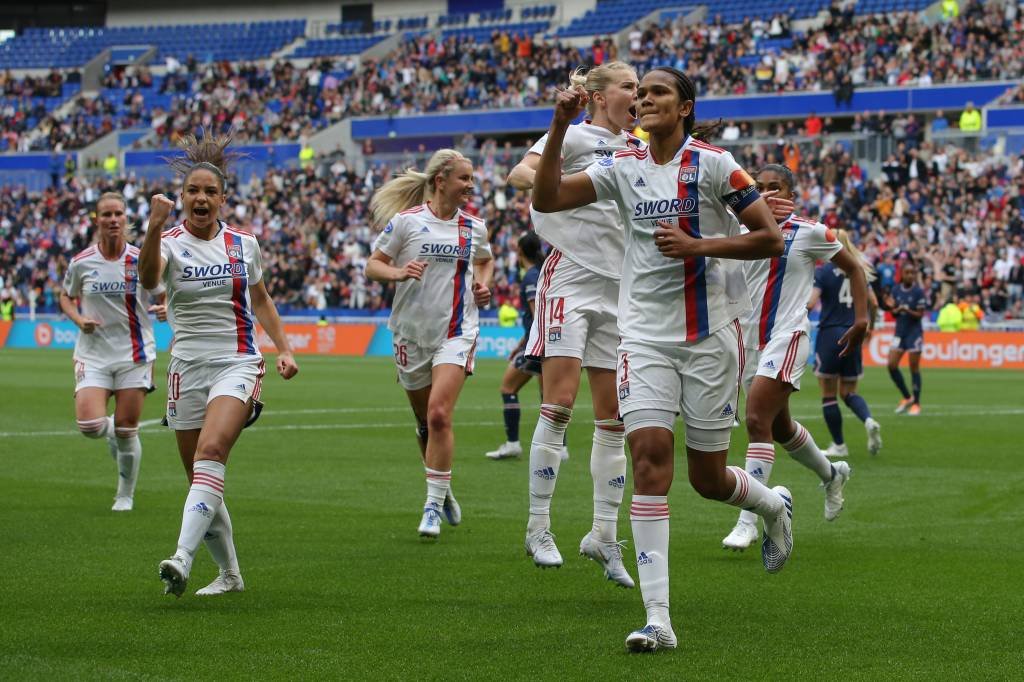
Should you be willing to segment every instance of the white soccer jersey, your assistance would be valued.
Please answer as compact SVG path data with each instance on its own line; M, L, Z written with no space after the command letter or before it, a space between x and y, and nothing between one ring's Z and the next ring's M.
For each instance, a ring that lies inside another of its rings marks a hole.
M140 286L138 276L139 249L128 244L116 260L107 260L95 244L73 257L64 278L63 288L67 296L80 299L82 316L98 321L99 325L92 334L80 333L76 342L74 356L77 360L93 367L101 367L128 362L141 363L152 362L156 357L153 329L147 310L152 303L151 294Z
M624 230L618 209L614 202L605 200L576 209L554 213L540 213L530 208L535 232L571 260L588 270L609 278L619 279L621 275L624 244ZM563 174L567 175L582 171L595 162L612 156L616 151L644 148L644 142L626 132L615 134L604 128L586 121L569 127L564 137L561 154ZM529 151L542 154L548 138L546 133Z
M716 258L693 257L680 260L662 256L652 239L659 221L669 221L699 238L716 238L739 235L741 226L727 207L739 213L759 197L752 179L726 151L688 137L674 157L662 166L655 162L648 149L622 151L587 168L599 199L616 199L626 226L626 245L619 301L619 330L623 339L672 344L702 340L749 311L750 303L739 262Z
M255 319L248 288L263 278L261 251L255 237L219 221L217 230L211 240L198 239L181 224L162 233L161 255L166 263L163 276L168 292L169 317L175 335L171 356L186 361L216 361L229 362L241 358L248 359L261 355L254 334Z
M830 260L842 247L833 232L821 223L791 214L781 225L786 248L780 257L746 262L745 267L747 283L752 299L752 309L743 322L744 345L749 348L763 349L772 337L798 331L810 331L806 307L812 292L816 261Z
M394 266L401 267L413 260L426 261L427 265L420 281L411 279L398 283L388 327L399 336L430 348L436 348L447 338L474 336L478 333L478 310L471 291L475 261L491 259L492 255L484 221L461 210L450 220L443 220L436 216L427 203L398 214L387 224L374 246L392 259Z

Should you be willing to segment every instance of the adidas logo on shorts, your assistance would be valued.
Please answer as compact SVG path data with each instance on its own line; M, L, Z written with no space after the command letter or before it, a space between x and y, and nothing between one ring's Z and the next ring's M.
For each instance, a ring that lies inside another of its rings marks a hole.
M776 368L774 363L773 360L769 359L763 365L764 368L769 369L774 369Z
M719 416L723 418L725 417L734 416L734 411L732 407L731 408L731 403L727 403L721 412Z

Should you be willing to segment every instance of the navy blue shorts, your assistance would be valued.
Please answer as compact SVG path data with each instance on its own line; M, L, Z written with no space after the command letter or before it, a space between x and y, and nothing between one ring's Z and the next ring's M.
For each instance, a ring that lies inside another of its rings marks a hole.
M816 340L815 353L815 374L820 377L827 378L841 377L846 380L858 379L863 375L862 348L857 348L843 358L838 355L842 349L838 342L847 331L844 327L833 326L831 327L819 328Z
M921 353L923 348L923 330L917 329L909 332L902 336L894 336L892 340L892 348L896 348L913 353Z
M524 373L536 376L540 376L542 365L541 361L534 356L528 356L521 350L513 357L511 362L514 368Z

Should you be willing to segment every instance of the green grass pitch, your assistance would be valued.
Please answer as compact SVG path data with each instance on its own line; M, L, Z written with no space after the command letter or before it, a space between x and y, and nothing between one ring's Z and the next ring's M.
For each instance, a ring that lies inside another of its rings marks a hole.
M1024 666L1020 644L1023 511L1024 374L925 369L922 417L893 416L896 393L883 371L869 370L861 389L883 426L884 452L870 459L861 425L844 409L853 472L842 517L830 524L822 518L822 492L814 476L779 451L773 481L790 485L795 497L795 549L790 564L776 577L764 574L758 551L725 553L719 543L735 521L734 509L698 498L682 476L672 489L672 615L681 646L675 651L631 658L622 646L625 635L645 621L639 590L618 590L576 552L591 517L589 449L591 410L584 392L570 431L571 459L563 465L553 506L553 529L567 564L559 570L539 571L524 554L527 461L492 462L482 455L503 440L498 384L503 362L482 362L459 400L453 487L465 511L460 528L443 527L439 542L422 540L415 534L425 490L411 416L388 359L300 358L301 373L292 383L268 376L264 417L235 445L228 468L227 490L247 592L203 600L191 594L215 576L215 564L201 548L185 598L164 597L155 568L174 549L186 487L171 432L148 425L134 513L110 513L116 473L103 444L74 434L71 361L67 352L0 351L0 442L3 500L0 515L0 679L253 679L257 678L454 679L1020 679ZM829 443L812 375L793 407L822 447ZM537 390L532 384L523 390L523 437L528 441L536 419ZM144 419L159 418L166 389L164 383L147 401ZM741 464L746 437L737 429L729 461ZM628 513L620 516L620 536L630 541Z

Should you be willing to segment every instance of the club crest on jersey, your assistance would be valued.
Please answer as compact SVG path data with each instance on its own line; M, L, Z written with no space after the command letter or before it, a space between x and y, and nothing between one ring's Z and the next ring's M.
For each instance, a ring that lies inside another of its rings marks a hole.
M561 341L562 335L561 326L548 328L547 338L548 336L548 341L553 343Z
M389 222L385 227L383 231L386 234L391 233L393 230L393 223Z
M138 275L136 266L130 265L125 267L125 275L126 279L133 280L137 279Z
M460 239L464 239L467 240L471 238L471 228L459 226L459 235Z
M696 182L698 177L698 167L696 165L680 166L678 182L684 184L691 184Z
M233 244L228 246L227 251L227 255L231 258L238 260L242 260L242 254L241 245Z

